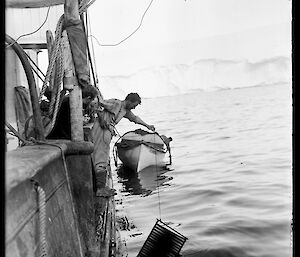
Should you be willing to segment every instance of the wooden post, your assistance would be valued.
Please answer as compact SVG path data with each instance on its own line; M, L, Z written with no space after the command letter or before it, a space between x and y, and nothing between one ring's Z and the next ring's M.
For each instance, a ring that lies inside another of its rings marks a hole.
M64 13L65 21L72 20L79 20L80 18L78 6L78 0L65 0L64 9Z
M66 31L63 31L63 39L62 39L64 62L64 88L69 90L70 108L71 130L71 137L72 141L84 141L83 125L82 104L82 96L81 89L78 83L75 73L75 68L72 60L72 56L70 47Z
M70 90L70 103L71 133L71 137L72 141L84 141L83 125L82 104L82 96L81 89L78 83L76 76L74 76L74 85L73 90ZM70 20L76 20L80 19L78 7L78 0L65 0L64 9L64 16L66 22ZM72 56L71 52L70 45L69 50L64 53L64 58L67 56ZM72 62L72 67L67 68L69 74L71 68L75 72L73 61ZM69 45L69 40L68 42L66 30L63 33L66 38Z
M49 62L50 64L51 51L52 53L54 39L53 38L52 32L49 30L47 30L46 33L47 46L48 52L48 56Z

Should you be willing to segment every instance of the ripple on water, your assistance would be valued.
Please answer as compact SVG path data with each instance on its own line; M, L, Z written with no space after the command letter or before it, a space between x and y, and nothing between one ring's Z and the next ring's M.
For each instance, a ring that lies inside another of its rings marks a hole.
M144 120L150 120L160 132L173 138L171 145L172 152L173 170L162 174L158 191L155 176L130 176L119 181L122 186L123 204L129 223L135 226L131 231L132 235L125 235L129 257L136 256L158 216L158 195L160 195L162 220L181 225L176 228L183 234L189 238L182 250L183 256L227 257L274 257L291 256L291 229L292 207L292 155L291 138L290 89L285 86L275 86L246 89L222 91L156 99L149 99L151 111L139 112ZM162 115L161 107L168 106ZM196 99L191 106L191 98Z

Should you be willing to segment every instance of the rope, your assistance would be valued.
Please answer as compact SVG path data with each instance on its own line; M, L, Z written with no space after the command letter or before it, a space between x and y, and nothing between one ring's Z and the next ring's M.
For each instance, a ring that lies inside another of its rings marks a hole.
M26 52L24 50L24 54L25 53L27 57L35 67L37 70L34 70L33 68L33 70L43 83L44 80L42 77L41 79L41 77L37 71L39 71L43 76L44 78L45 76L45 75L38 66Z
M63 83L63 58L61 46L62 36L61 38L64 16L63 14L59 20L56 28L55 35L55 39L53 45L54 45L52 50L48 67L44 82L41 91L39 101L40 103L45 92L51 76L55 70L55 78L53 88L53 92L50 103L49 112L49 117L52 117L51 121L47 127L45 132L45 136L47 136L53 128L55 123L59 107L60 99L61 84Z
M157 159L157 155L155 152L155 157L156 163L155 167L156 171L157 179L156 178L158 193L158 200L159 216L160 221L161 219L161 204L160 197L159 182L158 184L159 177L158 170ZM155 136L154 138L154 143L155 141Z
M43 97L49 82L50 78L54 71L55 63L57 63L58 67L56 70L58 73L57 78L58 76L57 82L54 86L58 87L62 84L63 78L63 72L61 44L61 40L62 30L64 19L64 15L62 15L58 21L55 33L55 39L53 45L54 45L52 50L48 67L46 75L44 75L41 71L28 55L29 54L25 53L29 58L35 66L41 73L46 78L44 80L40 77L38 73L34 70L37 75L43 82L42 88L40 92L39 103L41 103ZM57 115L60 99L60 91L57 87L56 91L56 95L51 99L50 106L50 116L52 116L50 126L47 127L46 136L47 136L54 126ZM96 0L82 0L79 6L79 14L81 14L87 10ZM50 9L50 5L49 7L44 22L40 25L38 29L30 33L19 36L14 42L5 47L7 48L13 45L22 37L34 34L42 28L47 21ZM12 132L16 136L24 143L26 142L13 128ZM6 124L11 130L12 126Z
M48 255L47 247L48 249L46 238L46 199L45 192L42 187L39 186L37 182L34 182L35 187L38 194L38 199L39 219L39 232L40 252L40 256L43 257L47 257Z
M33 138L31 138L33 143L43 145L47 145L57 147L60 149L63 165L66 177L68 187L70 194L71 202L74 203L71 186L71 183L67 168L66 161L63 148L59 145L43 141L40 141ZM75 226L76 228L74 229L78 231L79 227L78 221L76 217L77 214L74 208L75 207L72 207L72 211L74 216ZM80 241L79 234L77 232L78 239L80 243ZM79 244L80 250L82 253L81 244ZM43 255L46 256L48 255ZM42 254L41 256L43 256Z
M119 132L116 130L119 136L119 137L115 143L113 147L113 154L115 166L117 167L118 163L118 158L117 145L120 139L122 139L122 136L120 136Z
M53 87L54 91L50 103L49 112L49 116L52 117L50 123L47 127L45 132L46 136L48 135L53 128L55 123L59 107L60 99L60 94L61 90L60 86L63 82L63 56L61 48L62 37L62 33L64 18L63 14L58 21L55 33L55 39L53 44L53 48L51 52L49 64L47 70L43 84L40 94L39 103L41 103L44 94L48 85L51 76L55 69L55 76L56 74L55 81ZM86 11L89 6L95 2L95 0L89 1L91 0L83 0L80 4L79 11L79 15Z
M62 29L64 21L64 15L62 15L58 21L55 33L55 39L53 45L54 45L52 50L48 67L44 82L41 90L40 97L40 101L38 102L41 102L42 97L44 94L51 75L53 73L55 61L56 61L58 57L58 53L61 42ZM89 6L95 2L95 0L84 0L80 3L79 8L79 14L82 14Z
M91 35L91 36L95 38L98 45L101 46L117 46L119 45L128 39L138 31L142 25L144 18L150 7L154 0L151 0L149 4L143 14L139 24L137 28L126 37L117 43L111 44L101 44L96 37L95 37Z
M18 138L19 140L23 142L23 144L26 144L27 142L20 134L17 130L15 130L11 124L6 121L5 120L5 125L9 128L12 133L11 135L12 135Z
M52 117L50 124L49 128L48 126L45 132L47 136L53 128L56 120L57 114L59 109L61 94L60 95L61 91L62 91L60 86L63 82L63 57L62 52L60 47L58 50L58 54L55 69L56 67L56 72L57 76L55 77L54 86L55 94L53 94L53 98L51 100L49 109L49 113Z
M57 56L55 64L55 78L53 87L54 91L52 95L52 98L50 104L49 110L49 114L52 115L54 111L54 107L56 106L57 100L58 97L61 90L60 89L60 85L62 84L63 80L63 65L62 61L63 59L62 54L61 47L58 48Z
M39 28L32 32L25 34L24 34L20 36L10 44L5 47L7 48L15 44L20 38L31 35L37 32L43 27L46 22L47 21L50 9L51 6L50 5L47 11L46 17L44 21L39 27Z
M96 73L95 74L96 79L95 84L96 85L98 85L98 81L99 83L98 78L97 71L96 60L95 56L94 47L93 40L91 40L91 44L93 59L93 61ZM90 18L87 11L88 26L89 24L90 32L91 30Z
M48 67L43 85L41 90L40 95L39 103L40 103L45 92L50 79L51 74L52 75L54 68L55 61L57 58L60 45L61 41L62 28L64 17L64 15L62 15L59 20L56 28L55 35L55 39L53 45L54 45L52 50Z
M79 14L81 14L87 10L96 0L82 0L80 4L79 5Z
M84 18L84 14L80 15L81 20L83 24L83 29L85 37L86 44L87 48L87 52L88 56L89 66L91 70L94 84L95 87L96 85L96 78L94 69L91 54L88 39L87 34L88 36L88 30L89 28L87 22L87 11L85 14L85 21Z

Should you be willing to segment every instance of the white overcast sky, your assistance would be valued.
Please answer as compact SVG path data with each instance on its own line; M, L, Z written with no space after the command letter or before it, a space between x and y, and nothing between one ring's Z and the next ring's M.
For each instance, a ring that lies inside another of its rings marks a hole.
M222 36L232 33L260 30L260 28L271 27L277 34L276 40L289 33L292 14L291 9L291 1L287 0L152 0L126 0L97 0L89 10L91 26L91 33L102 44L116 44L128 36L139 26L142 16L151 2L151 5L144 17L142 25L137 32L121 44L113 47L99 46L93 39L97 61L101 67L102 72L109 74L123 70L131 66L141 67L161 62L168 62L167 58L176 61L167 47L181 44L182 48L186 48L184 54L191 56L201 52L201 44L206 44L206 48L202 48L204 52L230 53L228 46L234 48L240 48L240 52L251 52L255 56L256 46L261 48L264 44L262 37L258 43L252 38L251 46L241 48L245 44L245 35L239 43L236 38L232 37L233 43L227 38L224 42L227 46L222 49ZM276 47L276 52L282 42L270 43L270 35L266 33L265 40L265 48ZM282 24L289 24L284 27L285 34L278 34L277 26L283 31ZM195 42L195 46L185 45L186 41ZM214 44L214 48L208 49L208 44ZM286 49L290 49L290 45L286 44ZM219 40L219 45L212 39ZM255 37L254 33L248 35ZM210 41L204 40L210 37ZM260 34L265 33L262 29ZM183 54L178 53L178 57Z
M287 0L153 0L151 5L144 18L142 26L134 36L121 45L132 47L154 44L160 44L183 40L194 39L223 34L285 22L291 21L291 1ZM151 0L97 0L89 11L93 25L93 33L101 43L108 44L113 44L118 42L131 33L139 24L143 13L151 2Z
M280 56L289 56L291 51L291 36L292 4L291 0L152 0L96 0L88 10L91 25L90 32L97 40L92 37L94 49L97 67L97 71L100 76L108 76L129 75L141 69L161 65L191 63L196 60L208 58L225 59L247 59L251 61ZM147 8L148 10L139 29L127 40L117 46L99 46L98 42L102 44L116 44L128 36L137 29ZM6 24L14 28L19 27L19 20L13 20ZM32 31L35 27L17 33L14 37ZM47 8L44 9L45 14L41 15L39 23L43 21L46 14ZM56 12L52 7L51 16ZM26 36L19 41L27 40ZM44 30L49 29L46 25ZM55 25L52 29L54 34Z

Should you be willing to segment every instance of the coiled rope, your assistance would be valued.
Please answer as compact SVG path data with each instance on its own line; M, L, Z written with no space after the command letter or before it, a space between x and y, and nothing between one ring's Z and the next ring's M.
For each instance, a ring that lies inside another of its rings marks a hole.
M62 91L61 86L63 82L63 72L64 74L63 65L62 42L62 33L64 21L64 14L59 19L56 28L55 33L55 37L52 50L50 55L50 59L46 74L43 83L39 98L39 103L41 103L43 97L51 77L55 72L55 79L53 87L53 94L51 98L49 110L49 117L51 117L51 121L46 128L45 132L46 136L48 135L53 128L55 123L59 107L60 99L61 95L60 92ZM96 0L82 0L79 6L79 14L81 14L87 10Z
M61 45L61 43L62 27L64 19L64 15L62 15L59 19L57 25L55 33L55 39L53 44L53 48L51 52L50 59L46 74L40 94L39 101L40 103L45 92L50 79L50 77L53 73L54 69L54 65L56 60L58 57L58 52Z
M63 82L63 57L61 48L58 49L58 54L55 67L56 69L56 74L59 74L55 77L54 84L55 85L57 86L53 88L54 90L54 94L52 94L52 98L50 103L49 112L49 113L52 117L50 124L50 125L47 126L45 130L45 134L48 135L53 128L54 126L58 111L61 99L61 94L60 94L62 90L60 86Z
M49 115L51 119L50 125L47 126L45 131L46 137L53 128L57 116L60 99L60 95L61 87L63 76L63 58L61 46L62 37L62 30L64 18L63 14L58 21L55 33L55 39L53 44L53 48L51 52L50 59L45 78L40 94L39 99L39 103L41 103L43 97L49 82L51 76L55 70L56 79L54 80L53 91L56 93L52 97L50 102Z

